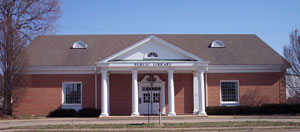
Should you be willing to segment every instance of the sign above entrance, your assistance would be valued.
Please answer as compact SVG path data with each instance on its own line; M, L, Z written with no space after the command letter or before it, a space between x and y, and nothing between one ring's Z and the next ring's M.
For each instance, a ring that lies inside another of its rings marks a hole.
M137 67L158 67L171 66L172 64L173 63L161 62L142 62L140 63L134 63L134 66Z

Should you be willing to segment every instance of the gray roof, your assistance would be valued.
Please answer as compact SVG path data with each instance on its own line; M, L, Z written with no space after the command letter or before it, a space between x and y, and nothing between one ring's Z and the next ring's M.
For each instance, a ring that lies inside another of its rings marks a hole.
M99 61L143 39L149 36L149 34L143 34L139 35L55 35L39 36L34 39L25 50L26 62L26 66L91 66L95 64L95 62ZM275 51L257 36L253 34L240 34L236 35L232 34L188 34L153 34L156 36L175 45L176 46L185 50L205 60L210 61L209 65L280 65L284 64L283 58ZM74 42L79 40L82 40L88 44L88 49L71 49ZM215 40L222 40L225 44L225 48L210 48L210 43Z

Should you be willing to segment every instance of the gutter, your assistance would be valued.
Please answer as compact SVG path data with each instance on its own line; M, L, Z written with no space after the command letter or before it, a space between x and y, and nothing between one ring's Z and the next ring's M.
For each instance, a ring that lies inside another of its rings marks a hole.
M95 107L97 110L97 66L95 66L94 70L95 68Z
M208 107L208 90L207 85L208 87L207 83L207 79L208 73L207 75L208 67L206 67L205 78L205 92L206 96L205 94L206 100L206 107Z

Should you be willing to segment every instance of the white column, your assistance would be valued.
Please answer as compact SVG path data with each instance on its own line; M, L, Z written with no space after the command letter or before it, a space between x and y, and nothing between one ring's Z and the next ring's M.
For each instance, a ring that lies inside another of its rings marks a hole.
M194 107L193 114L198 114L199 110L199 91L198 93L199 89L198 84L199 83L198 78L198 72L196 71L194 72L193 73L193 105Z
M108 91L107 76L107 71L106 69L102 69L101 72L101 113L100 117L105 117L109 116L108 111Z
M199 84L198 82L199 90L199 110L198 115L201 116L207 116L206 112L205 111L205 100L204 85L204 70L198 70L198 78Z
M174 81L173 76L174 70L168 70L168 97L169 111L168 116L176 116L175 110L175 106L174 91Z
M137 76L138 70L132 70L132 112L131 116L139 116L138 105L138 87Z
M110 87L109 78L110 74L108 72L107 75L107 84L108 88L107 91L108 95L107 93L108 103L108 107L107 105L108 109L108 113L111 114L110 111Z
M161 95L160 93L161 101L161 108L162 114L166 114L165 107L165 83L163 83L163 86L161 88Z

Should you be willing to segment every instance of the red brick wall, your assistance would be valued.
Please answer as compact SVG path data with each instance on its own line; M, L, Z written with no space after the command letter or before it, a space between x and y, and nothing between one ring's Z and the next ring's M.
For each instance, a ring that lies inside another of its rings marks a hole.
M16 100L13 107L13 114L17 116L27 115L46 116L51 111L61 107L62 97L62 82L66 82L79 81L83 83L83 99L82 97L83 108L94 107L95 102L94 97L95 97L94 84L94 74L89 75L26 75L26 81L24 90L22 90L21 98ZM266 103L285 103L285 86L281 77L282 77L280 73L243 73L219 74L216 73L212 74L208 74L208 106L220 106L220 80L239 80L240 90L240 105L260 105ZM110 110L112 115L130 115L132 111L131 108L131 73L126 74L110 74ZM174 73L175 101L175 110L176 114L193 113L193 75L190 73ZM166 115L168 112L168 77L167 73L159 73L160 78L166 82L165 92ZM98 90L97 92L98 96L97 100L98 108L101 109L101 75L98 75ZM141 81L146 74L138 74L138 81Z
M132 109L132 104L131 93L132 85L131 80L132 82L131 75L132 74L111 74L110 77L110 100L110 110L112 115L131 115Z
M175 97L175 110L176 114L193 113L193 74L189 73L175 73L174 78Z
M220 80L239 80L239 84L240 92L239 90L240 100L240 105L259 105L269 103L274 103L276 104L285 102L285 85L283 82L282 77L283 77L281 73L232 73L228 74L222 73L212 73L207 75L208 83L208 105L211 106L219 106L220 104Z
M132 87L131 80L132 82L131 74L110 74L110 110L112 115L130 115L132 111L132 105L131 101L132 101L131 97L132 93ZM181 73L176 74L174 75L175 101L175 111L177 114L192 113L193 109L193 75L188 73L187 74ZM165 95L166 113L168 113L168 75L165 73L158 73L160 74L155 74L159 76L162 80L166 82L165 91ZM138 81L141 81L144 77L146 75L150 75L148 74L138 74ZM99 102L102 100L100 99L97 101ZM101 88L100 86L99 91Z
M84 108L91 107L95 107L94 92L94 75L26 75L25 78L24 88L22 90L16 91L20 97L19 99L15 100L13 107L13 115L18 116L28 115L43 116L47 116L49 112L54 110L60 108L62 103L62 82L82 82L82 107Z

